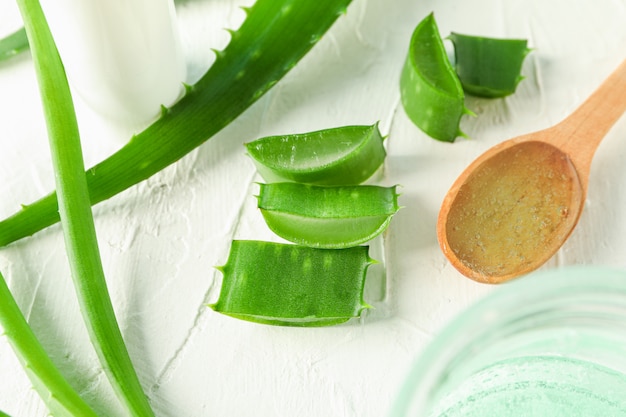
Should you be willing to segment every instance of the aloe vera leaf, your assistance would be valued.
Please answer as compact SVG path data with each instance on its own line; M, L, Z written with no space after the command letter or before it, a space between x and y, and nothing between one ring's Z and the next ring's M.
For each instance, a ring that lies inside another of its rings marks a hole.
M0 61L6 60L20 53L29 49L28 39L24 28L21 28L16 31L2 39L0 39Z
M107 199L148 178L179 159L203 143L231 122L280 80L313 46L339 16L345 12L350 0L328 0L308 1L286 0L258 0L247 12L247 17L238 30L232 32L230 44L222 51L218 52L216 61L196 84L187 87L184 97L170 108L164 108L161 117L143 131L135 136L123 147L104 161L87 170L87 180L92 205ZM53 193L35 202L25 206L18 212L0 223L0 246L4 246L58 222L57 196Z
M464 136L459 127L461 117L465 114L472 113L464 107L464 93L460 82L449 60L433 14L431 13L418 24L412 35L406 60L402 70L400 83L401 101L406 113L415 125L431 137L440 141L453 142L459 136Z
M4 333L35 389L46 405L51 414L56 417L97 417L96 413L89 407L61 374L43 348L22 314L5 281L4 277L0 274L0 326L4 329ZM0 411L0 417L8 416Z
M359 316L362 310L368 307L363 301L363 291L367 269L374 261L368 257L368 247L360 246L343 249L320 249L280 243L246 240L234 240L232 244L227 264L219 268L223 273L223 281L218 301L210 306L215 311L240 319L264 324L305 327L318 327L338 324Z
M465 92L472 95L491 98L503 97L514 93L519 83L523 78L521 72L523 61L530 51L527 45L527 41L523 39L502 39L465 35L453 32L448 37L454 43L455 59L455 68Z
M347 126L305 133L265 137L245 144L248 154L253 160L261 176L268 182L290 181L321 185L352 185L359 184L369 178L382 164L386 155L383 143L383 138L378 128L378 123L370 126Z
M46 20L38 0L17 0L29 39L47 126L52 160L59 199L59 211L65 239L66 251L81 311L92 343L107 376L117 396L128 410L130 416L150 416L154 415L141 386L128 353L115 317L108 291L100 256L84 170L84 164L77 122L73 102L64 69Z
M292 183L274 183L270 184L261 184L258 200L258 206L269 228L280 237L300 245L322 248L344 248L358 245L372 239L384 231L394 215L399 209L395 187L383 187L371 185L343 186L326 187Z

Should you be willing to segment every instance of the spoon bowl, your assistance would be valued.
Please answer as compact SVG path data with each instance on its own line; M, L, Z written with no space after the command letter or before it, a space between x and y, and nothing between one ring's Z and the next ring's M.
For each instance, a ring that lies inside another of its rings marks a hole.
M437 225L437 235L442 251L456 269L468 278L487 283L500 283L535 270L551 258L573 232L583 210L592 158L598 145L609 130L626 110L626 61L624 61L590 97L571 115L553 127L505 141L487 151L468 166L451 187L442 204Z

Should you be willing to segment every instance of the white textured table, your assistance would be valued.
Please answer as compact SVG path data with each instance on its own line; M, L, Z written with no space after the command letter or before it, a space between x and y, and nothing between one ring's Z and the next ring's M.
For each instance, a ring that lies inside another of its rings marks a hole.
M94 209L105 269L118 318L142 381L158 416L196 417L209 416L384 417L415 356L454 315L494 287L478 284L459 275L440 253L435 234L436 215L445 192L464 167L485 150L504 139L552 125L571 113L626 56L626 0L537 0L437 0L354 0L348 11L305 59L264 97L225 130L173 166ZM351 124L370 124L378 120L387 140L388 156L381 184L402 184L401 209L385 237L386 297L375 284L368 287L369 302L376 306L362 318L337 327L307 329L261 326L218 315L205 306L216 293L219 274L213 267L224 264L232 238L274 239L254 207L256 172L241 143L272 134L294 133ZM413 28L433 10L443 36L452 31L486 36L527 38L534 50L524 63L524 79L514 96L499 100L467 99L477 118L463 118L462 128L472 139L449 144L431 140L412 125L399 105L398 79ZM67 377L104 416L120 416L114 397L91 349L74 296L59 225L0 250L0 266L20 306L46 349ZM53 179L39 98L30 58L27 54L0 65L0 218L6 216L52 189ZM585 210L573 236L544 269L573 264L626 265L626 118L622 118L601 144L594 160ZM243 14L234 0L186 0L177 4L190 79L197 78L212 61L211 47L222 47L228 35L220 29L238 24ZM0 408L14 417L45 417L46 411L4 338L0 338ZM85 157L89 165L106 157L130 137L130 129L105 123L77 100ZM0 3L0 37L19 26L17 8L10 0Z

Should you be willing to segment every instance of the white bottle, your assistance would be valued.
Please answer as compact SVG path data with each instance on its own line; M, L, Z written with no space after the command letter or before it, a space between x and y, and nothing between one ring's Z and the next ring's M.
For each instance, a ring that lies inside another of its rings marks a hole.
M173 0L42 0L42 5L67 73L68 80L72 88L89 106L102 115L130 125L144 124L156 118L160 112L161 105L169 106L179 98L182 93L186 72L184 57L181 48Z

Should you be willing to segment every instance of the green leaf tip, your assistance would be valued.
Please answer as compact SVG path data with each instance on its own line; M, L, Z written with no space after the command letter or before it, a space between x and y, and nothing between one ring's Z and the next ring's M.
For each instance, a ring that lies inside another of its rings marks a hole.
M189 94L194 91L195 87L191 84L189 84L184 82L182 83L184 90L185 94Z
M238 36L238 31L230 28L225 28L222 30L224 30L230 35L231 41Z
M467 115L471 117L477 117L477 114L475 112L468 108L464 106L462 111L464 115Z
M220 50L215 48L210 48L210 49L215 55L217 60L218 59L223 59L225 54L224 50Z
M461 137L465 139L471 139L471 137L467 134L461 130L459 129L457 132L457 137Z

